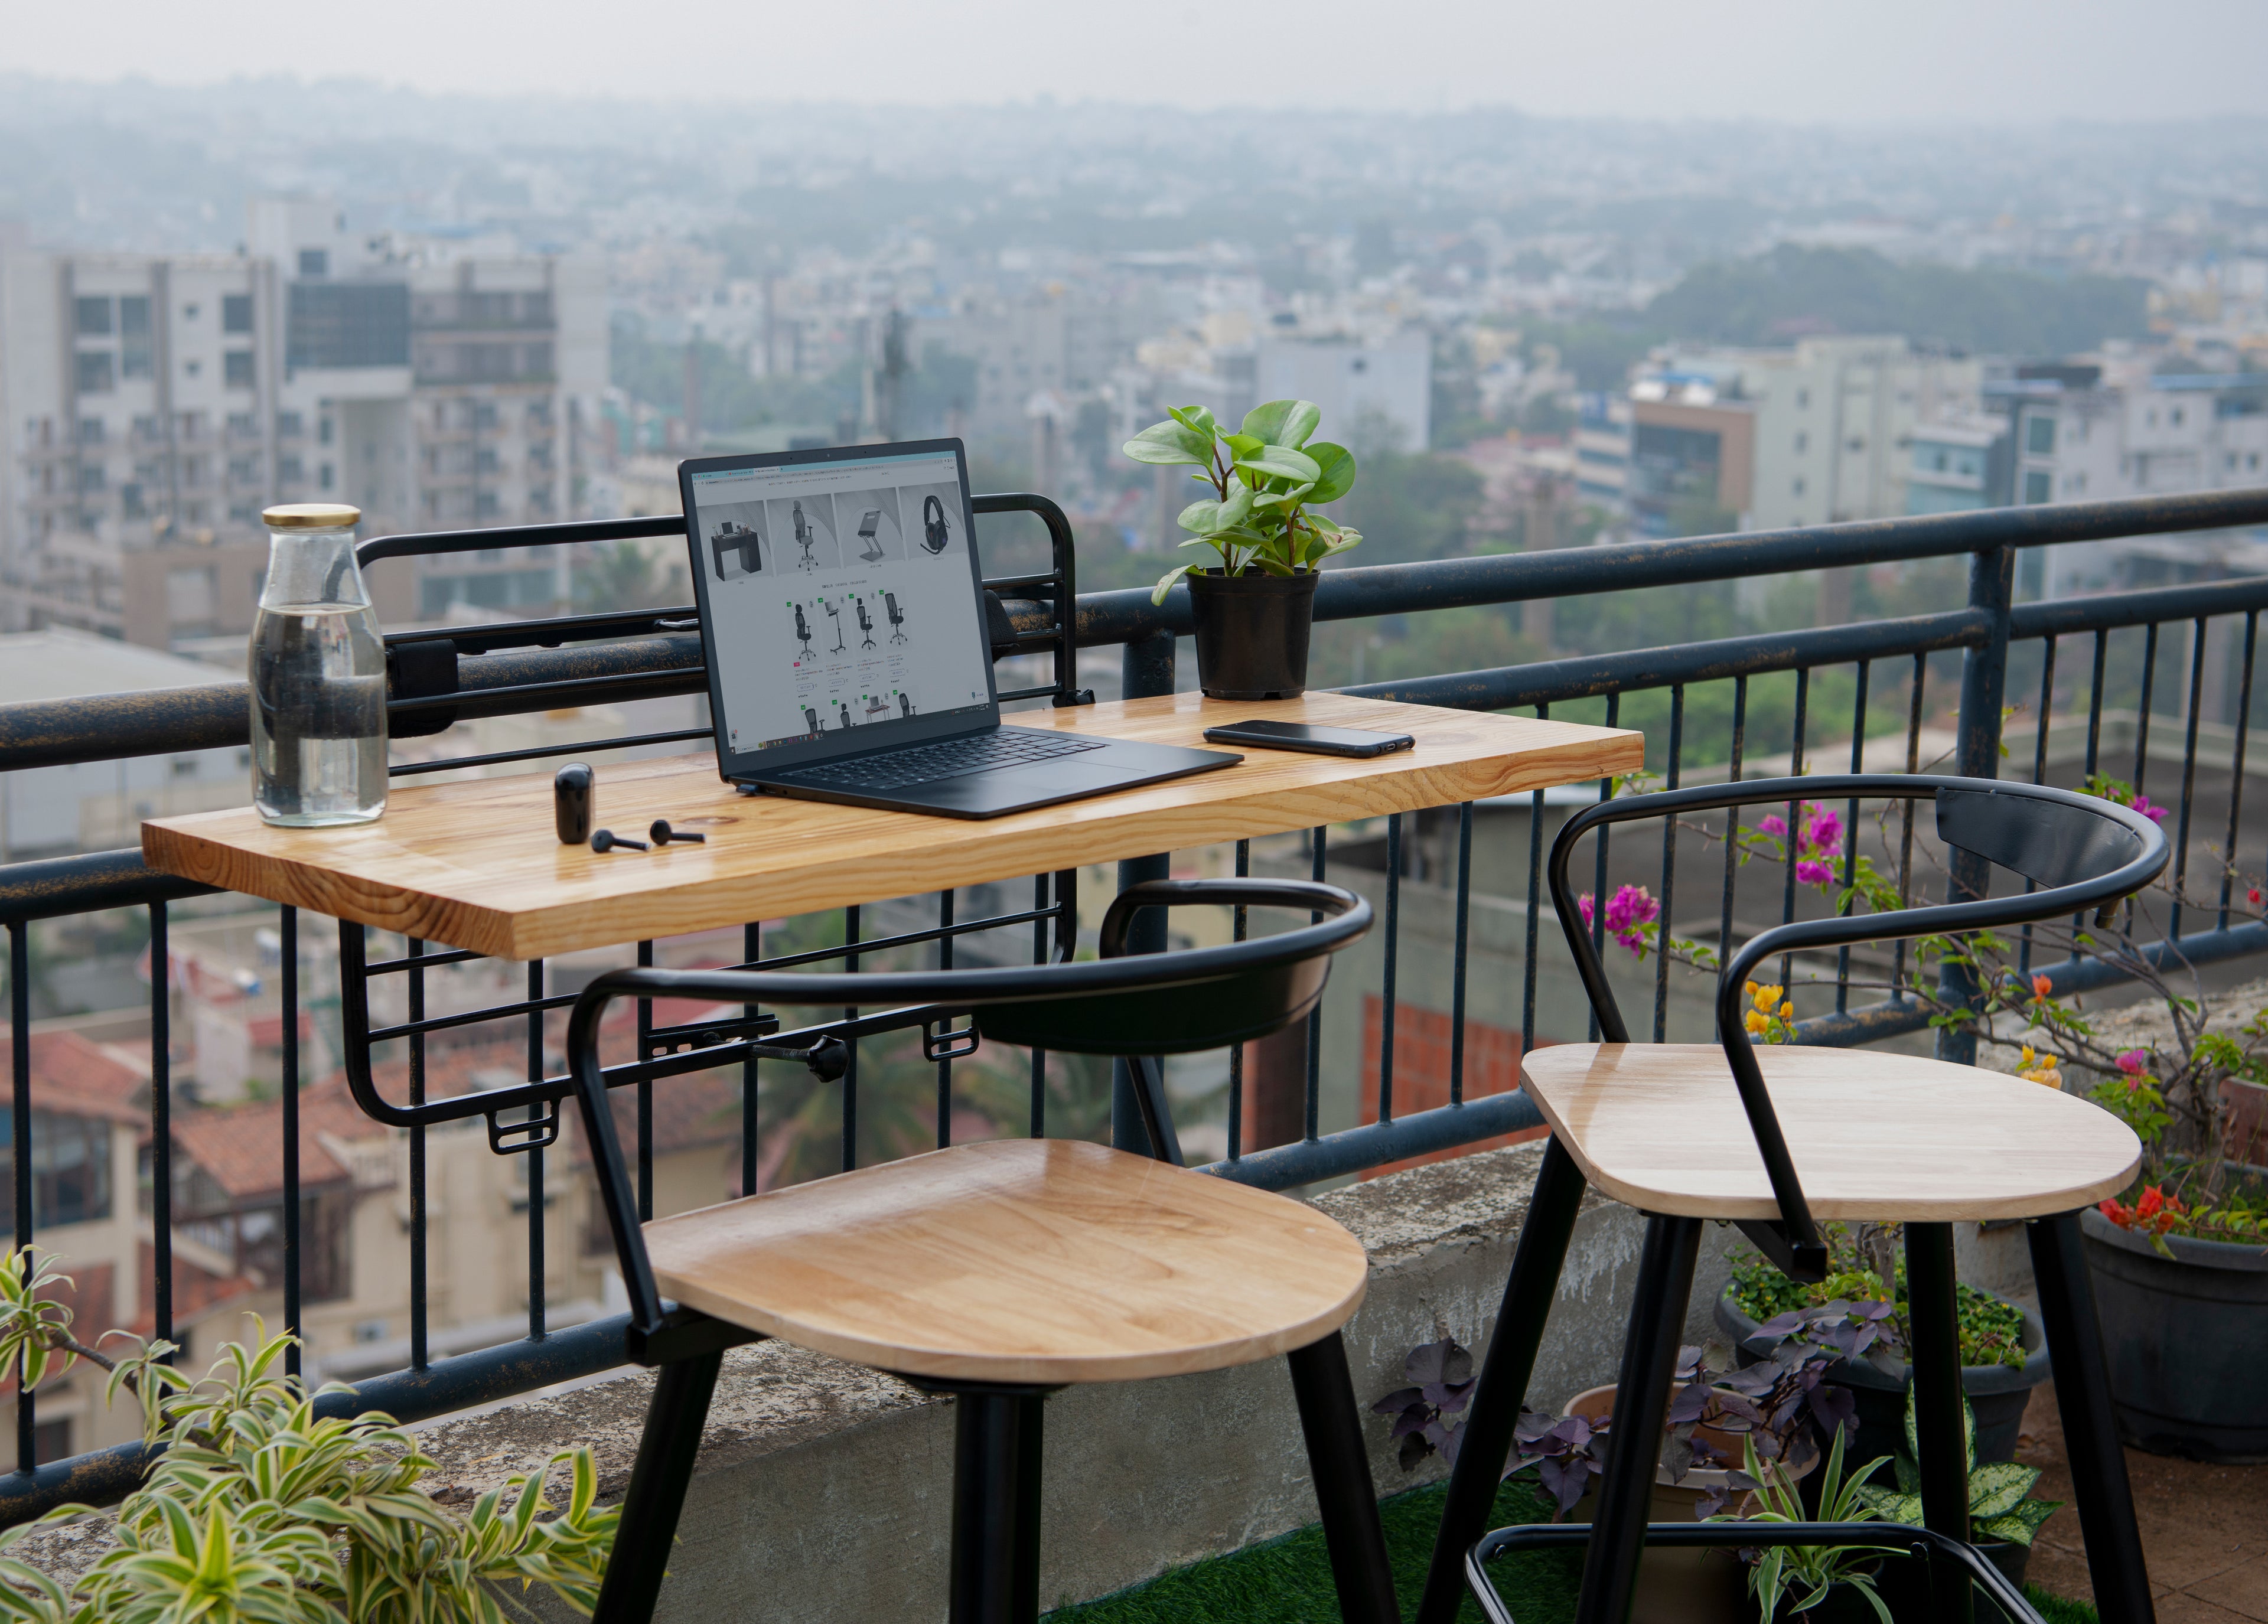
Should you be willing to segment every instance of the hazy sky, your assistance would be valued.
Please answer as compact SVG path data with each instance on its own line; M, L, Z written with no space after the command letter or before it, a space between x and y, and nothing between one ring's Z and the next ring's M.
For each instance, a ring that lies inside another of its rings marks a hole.
M1423 110L1506 104L1543 114L1763 118L1805 121L2151 120L2268 112L2268 0L1313 0L1282 7L1236 7L1171 0L413 0L311 4L306 0L112 0L95 16L57 0L26 0L0 31L0 69L104 81L136 74L173 83L210 83L245 74L347 75L432 91L589 93L781 102L989 103L1037 95L1181 105Z

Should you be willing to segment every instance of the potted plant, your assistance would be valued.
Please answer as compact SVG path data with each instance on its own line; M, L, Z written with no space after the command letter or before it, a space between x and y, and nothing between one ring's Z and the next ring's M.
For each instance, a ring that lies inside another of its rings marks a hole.
M1835 1348L1837 1356L1824 1379L1852 1393L1859 1422L1853 1451L1870 1459L1894 1452L1907 1381L1905 1282L1900 1225L1822 1225L1831 1257L1828 1279L1809 1286L1791 1281L1759 1256L1742 1254L1714 1310L1714 1320L1745 1360L1766 1357L1789 1339ZM2043 1325L2036 1314L2014 1303L1962 1283L1956 1290L1963 1391L1978 1415L1980 1458L1991 1462L2012 1459L2031 1392L2052 1374ZM1856 1325L1862 1320L1875 1334L1858 1341Z
M1877 1587L1885 1558L1900 1554L1896 1547L1886 1546L1764 1546L1742 1551L1747 1590L1764 1624L1773 1624L1786 1601L1793 1616L1812 1624L1837 1624L1871 1615L1883 1624L1892 1624L1892 1613ZM1787 1525L1809 1521L1867 1522L1881 1515L1865 1498L1868 1480L1885 1461L1876 1457L1846 1478L1843 1469L1848 1433L1838 1428L1830 1448L1818 1490L1819 1510L1815 1519L1795 1485L1769 1471L1749 1440L1736 1484L1755 1495L1756 1506L1735 1517L1719 1513L1716 1519Z
M1821 1382L1830 1358L1815 1348L1791 1346L1776 1360L1726 1372L1706 1363L1699 1348L1682 1348L1649 1506L1650 1521L1702 1519L1719 1513L1765 1476L1793 1488L1820 1464L1814 1424L1824 1425L1839 1441L1849 1421L1848 1396ZM1552 1521L1590 1522L1613 1425L1614 1386L1579 1392L1555 1417L1523 1408L1506 1477L1531 1469L1553 1508ZM1438 1451L1454 1465L1472 1388L1470 1356L1451 1338L1412 1350L1405 1363L1405 1378L1412 1383L1374 1403L1373 1412L1392 1415L1405 1471ZM1746 1624L1740 1569L1725 1552L1664 1547L1645 1553L1633 1597L1632 1624ZM1746 1479L1733 1466L1743 1452L1758 1465Z
M1317 570L1323 559L1359 544L1361 534L1314 511L1346 495L1356 477L1356 459L1344 446L1314 440L1322 411L1310 401L1285 400L1263 403L1247 414L1239 430L1226 431L1203 406L1169 408L1170 417L1125 443L1123 452L1136 461L1161 466L1190 466L1211 494L1187 505L1177 522L1193 535L1182 547L1210 549L1218 562L1179 565L1160 578L1152 596L1160 605L1175 583L1187 578L1195 622L1200 688L1210 697L1244 700L1293 698L1304 691Z
M2041 1476L2039 1469L2014 1462L1979 1463L1976 1444L1977 1424L1973 1410L1964 1401L1963 1422L1969 1495L1969 1538L1984 1557L2021 1590L2033 1539L2039 1529L2064 1503L2036 1499L2029 1493ZM1910 1395L1903 1424L1903 1446L1894 1459L1896 1488L1861 1486L1858 1492L1863 1503L1885 1521L1918 1525L1926 1523L1918 1472L1916 1416ZM1891 1591L1918 1590L1924 1576L1911 1571L1911 1562L1893 1565L1898 1571Z
M171 1368L173 1343L126 1338L134 1350L116 1359L76 1340L51 1259L26 1251L0 1255L0 1367L22 1370L26 1388L83 1357L110 1370L107 1398L129 1392L143 1411L144 1444L158 1451L142 1485L118 1506L111 1542L85 1571L67 1583L14 1558L0 1554L0 1616L41 1624L99 1620L260 1620L279 1624L502 1624L497 1591L543 1584L585 1615L596 1603L620 1512L597 1507L597 1470L587 1447L560 1451L542 1473L514 1475L460 1513L432 1498L420 1481L436 1465L387 1415L320 1416L302 1381L276 1369L294 1338L258 1331L254 1347L226 1343L201 1381ZM70 1504L0 1532L0 1552L33 1529L77 1518L93 1508ZM542 1480L558 1465L569 1467L569 1503L551 1517Z

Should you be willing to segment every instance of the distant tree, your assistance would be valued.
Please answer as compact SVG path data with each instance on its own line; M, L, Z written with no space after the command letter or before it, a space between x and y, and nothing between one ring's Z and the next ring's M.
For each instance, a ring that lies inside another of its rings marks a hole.
M1360 474L1353 490L1331 507L1329 518L1361 531L1365 539L1361 548L1341 562L1351 565L1375 565L1454 555L1466 552L1472 520L1480 513L1483 499L1483 478L1467 464L1440 455L1382 451L1359 453Z

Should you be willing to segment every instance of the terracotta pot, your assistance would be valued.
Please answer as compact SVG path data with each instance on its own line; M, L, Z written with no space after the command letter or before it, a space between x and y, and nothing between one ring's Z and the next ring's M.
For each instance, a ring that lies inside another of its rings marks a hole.
M1748 1624L1755 1613L1747 1596L1743 1567L1730 1549L1653 1548L1644 1552L1635 1588L1630 1624ZM1648 1516L1653 1522L1690 1522L1705 1491L1727 1488L1727 1469L1693 1468L1678 1482L1670 1482L1667 1468L1658 1466ZM1576 1394L1560 1413L1594 1420L1612 1414L1616 1389L1603 1385ZM1696 1431L1729 1459L1740 1458L1741 1440L1705 1427ZM1565 1519L1578 1524L1593 1521L1595 1490L1577 1503ZM1818 1464L1816 1459L1795 1476L1807 1476Z

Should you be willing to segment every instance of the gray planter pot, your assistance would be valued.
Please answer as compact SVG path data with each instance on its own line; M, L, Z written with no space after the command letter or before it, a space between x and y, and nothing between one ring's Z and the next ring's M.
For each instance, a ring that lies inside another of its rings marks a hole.
M2176 1237L2166 1238L2171 1258L2090 1209L2080 1216L2119 1427L2125 1440L2151 1452L2228 1463L2268 1461L2268 1384L2261 1380L2262 1351L2268 1347L2268 1248Z
M2032 1389L2051 1378L2052 1367L2043 1324L2033 1312L2014 1304L2022 1318L2026 1363L2020 1369L2000 1364L1962 1367L1963 1387L1976 1417L1976 1454L1980 1464L2013 1460L2021 1422ZM1902 1444L1907 1371L1906 1362L1885 1353L1879 1363L1873 1358L1841 1361L1830 1367L1824 1379L1853 1391L1860 1427L1847 1453L1854 1463L1896 1453ZM1734 1344L1743 1364L1765 1356L1766 1341L1749 1346L1759 1326L1734 1304L1728 1290L1716 1303L1715 1323Z

